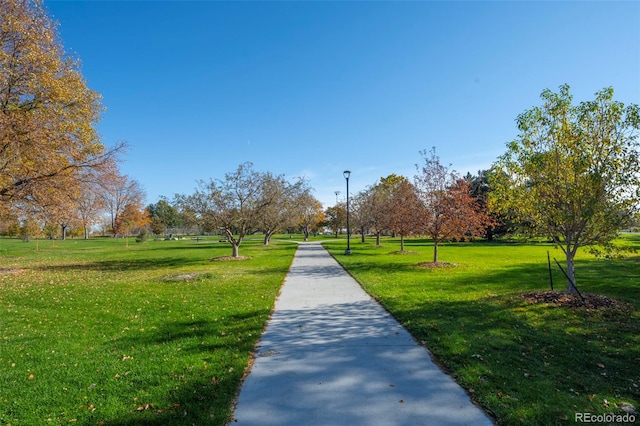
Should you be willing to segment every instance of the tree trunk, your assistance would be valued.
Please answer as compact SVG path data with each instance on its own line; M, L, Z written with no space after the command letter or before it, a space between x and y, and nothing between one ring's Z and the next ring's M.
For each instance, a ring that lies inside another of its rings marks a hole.
M381 233L379 230L376 234L376 246L379 247L380 245L380 239Z
M85 224L84 229L84 239L87 240L89 239L89 230L87 226Z
M232 257L238 257L239 255L239 243L237 242L232 242Z
M404 252L404 235L401 234L400 237L401 248L401 252Z
M570 252L567 252L566 257L567 275L568 277L567 292L571 294L576 294L577 290L575 284L576 283L575 278L574 254Z
M265 234L263 244L266 246L270 244L270 240L271 238L274 233L273 231L266 231Z
M437 263L438 259L438 241L436 240L434 240L434 249L433 262L436 263Z
M361 242L364 243L365 243L365 229L363 225L361 228Z

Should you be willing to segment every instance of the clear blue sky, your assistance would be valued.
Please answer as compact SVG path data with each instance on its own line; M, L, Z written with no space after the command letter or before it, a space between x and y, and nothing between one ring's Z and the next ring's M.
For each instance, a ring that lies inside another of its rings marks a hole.
M50 15L60 23L60 35L67 52L82 60L82 71L90 88L101 93L106 111L98 128L106 145L126 140L131 147L120 170L143 184L150 204L162 196L193 192L197 180L219 179L245 161L251 161L257 170L293 177L306 176L324 206L335 204L335 190L345 197L344 169L352 170L350 189L353 194L392 172L412 178L421 159L419 151L435 146L441 161L463 174L488 168L518 134L514 119L525 110L540 103L540 91L569 83L576 102L592 99L595 92L605 87L614 86L616 99L626 103L640 103L640 2L585 2L581 1L497 2L376 2L44 1Z

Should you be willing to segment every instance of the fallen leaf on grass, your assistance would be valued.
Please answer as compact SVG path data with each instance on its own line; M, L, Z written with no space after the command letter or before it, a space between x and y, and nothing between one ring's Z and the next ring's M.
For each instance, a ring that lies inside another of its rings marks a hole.
M139 406L137 406L139 407L135 410L139 412L148 410L154 408L154 405L152 404L143 404Z

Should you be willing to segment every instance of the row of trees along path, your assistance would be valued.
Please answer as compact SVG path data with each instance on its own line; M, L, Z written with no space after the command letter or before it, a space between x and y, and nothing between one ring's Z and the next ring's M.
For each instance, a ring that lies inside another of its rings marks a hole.
M442 165L434 150L420 152L424 160L413 180L392 174L354 197L354 220L363 232L374 232L378 237L386 230L400 235L402 251L405 236L420 233L434 239L434 262L438 261L438 244L447 239L482 236L499 226L526 224L530 233L547 236L565 252L570 293L576 290L574 259L579 248L589 246L605 252L616 249L612 243L618 232L637 220L640 192L640 157L637 137L640 121L638 104L627 105L613 99L612 87L596 92L595 99L574 105L569 85L562 85L557 93L547 89L541 93L542 105L525 111L516 118L520 133L486 175L487 188L474 195L473 182ZM110 213L112 233L118 234L147 224L160 209L143 208L144 192L136 181L120 174L117 165L118 156L126 151L124 142L107 149L95 129L103 108L100 95L87 87L80 71L79 61L66 55L59 39L56 25L46 14L41 0L3 0L0 4L0 218L36 228L55 222L64 232L73 223L81 223L88 237L88 229L106 212ZM206 230L222 231L233 247L232 256L238 256L240 244L249 232L264 231L266 245L275 231L300 227L307 237L312 229L339 217L338 211L325 213L304 178L290 183L284 177L254 171L251 164L246 162L220 180L203 181L192 195L177 195L172 206Z

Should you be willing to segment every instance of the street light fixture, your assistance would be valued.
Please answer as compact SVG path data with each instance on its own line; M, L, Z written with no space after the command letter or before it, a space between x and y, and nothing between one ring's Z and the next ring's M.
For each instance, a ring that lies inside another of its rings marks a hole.
M346 201L347 235L347 249L345 250L345 254L348 255L352 253L350 246L350 232L349 209L349 178L351 173L348 169L342 173L346 180Z

